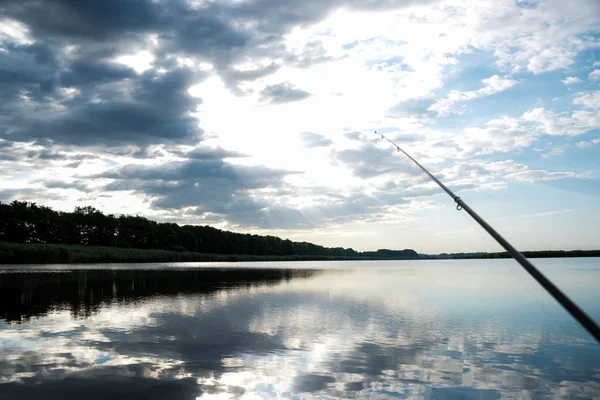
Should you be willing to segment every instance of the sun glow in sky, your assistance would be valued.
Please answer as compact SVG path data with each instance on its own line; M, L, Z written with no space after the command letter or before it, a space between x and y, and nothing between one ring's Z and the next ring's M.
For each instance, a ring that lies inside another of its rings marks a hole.
M556 1L350 1L274 2L258 0L239 2L137 1L121 3L53 1L7 1L0 9L0 201L28 200L66 211L78 205L92 205L108 213L138 214L161 221L211 225L233 231L269 234L331 246L353 247L358 250L382 248L413 248L420 252L442 252L496 250L497 246L465 217L441 191L373 131L384 133L404 147L521 249L598 248L597 227L600 223L600 56L600 3L594 0Z

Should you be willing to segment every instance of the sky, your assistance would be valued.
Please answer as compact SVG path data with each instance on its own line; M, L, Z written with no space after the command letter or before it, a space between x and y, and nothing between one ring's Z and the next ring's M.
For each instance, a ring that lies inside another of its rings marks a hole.
M66 211L88 204L106 213L140 215L158 221L205 225L239 232L272 235L329 246L351 247L357 250L412 248L422 253L500 250L499 246L417 168L378 135L383 133L427 167L520 250L600 248L600 1L572 0L566 8L563 1L309 0L305 1L255 0L206 1L202 0L10 1L0 3L0 201L26 200Z

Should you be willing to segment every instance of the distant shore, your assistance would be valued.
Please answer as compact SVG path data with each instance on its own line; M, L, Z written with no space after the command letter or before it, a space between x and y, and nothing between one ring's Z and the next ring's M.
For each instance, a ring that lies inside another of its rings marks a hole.
M153 262L232 262L255 261L317 261L340 260L424 260L447 259L489 259L510 258L508 254L504 253L446 253L435 255L421 254L416 257L362 257L340 256L304 255L247 255L202 253L185 251L181 252L153 249L139 249L95 246L52 244L28 244L0 242L0 264L32 264L97 263L130 263ZM525 256L531 258L588 257L600 257L600 250L578 250L574 251L542 251L524 252Z
M567 258L590 257L600 257L600 250L545 250L541 251L522 251L523 255L528 258ZM420 259L493 259L512 258L507 252L493 252L491 253L479 252L477 253L445 253L433 255L420 254Z

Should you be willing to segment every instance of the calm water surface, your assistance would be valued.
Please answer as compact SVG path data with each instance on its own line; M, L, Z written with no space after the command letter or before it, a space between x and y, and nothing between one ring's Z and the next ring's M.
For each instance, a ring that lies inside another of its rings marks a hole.
M215 263L99 265L0 266L0 399L260 399L265 398L476 399L600 399L600 347L511 260L260 263L219 264ZM600 259L575 259L534 260L536 264L596 320L600 320Z

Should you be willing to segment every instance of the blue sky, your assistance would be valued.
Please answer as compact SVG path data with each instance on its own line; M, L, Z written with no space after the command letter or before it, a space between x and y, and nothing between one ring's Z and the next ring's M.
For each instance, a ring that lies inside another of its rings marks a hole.
M420 252L443 252L497 250L497 246L402 156L371 132L376 130L394 138L521 249L598 249L597 228L600 223L600 56L600 3L594 0L575 0L567 9L561 1L393 1L347 1L275 2L268 0L224 1L188 1L76 2L55 0L46 2L6 2L0 8L0 201L29 200L67 211L78 205L92 205L108 213L140 214L155 220L208 225L237 231L272 235L361 250L380 248L413 248Z

